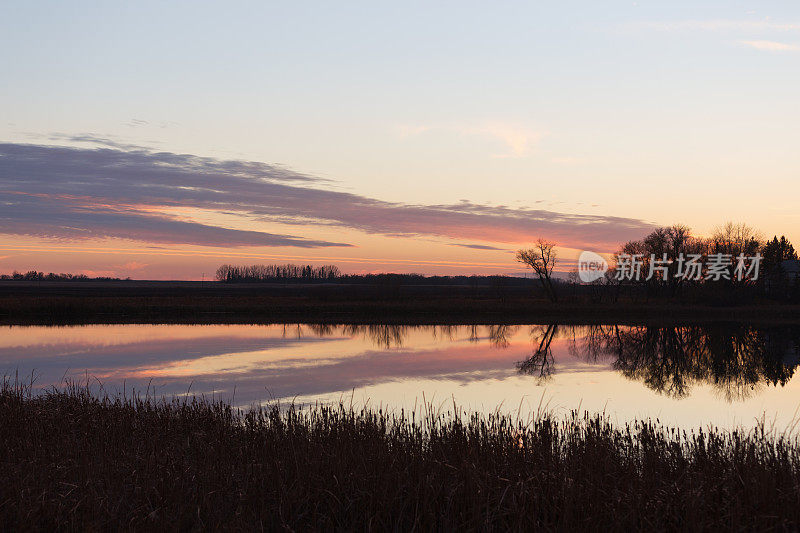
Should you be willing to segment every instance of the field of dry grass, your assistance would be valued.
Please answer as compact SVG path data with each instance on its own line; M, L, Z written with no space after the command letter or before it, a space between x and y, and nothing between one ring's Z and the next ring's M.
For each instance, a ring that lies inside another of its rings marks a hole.
M648 421L617 427L604 418L577 415L559 420L544 414L525 422L496 416L484 417L427 408L421 414L354 411L346 406L276 407L240 412L222 403L193 399L157 400L136 395L108 398L74 386L39 394L7 380L0 393L0 521L5 529L92 530L123 529L345 530L520 529L539 528L609 530L652 529L797 529L800 519L800 447L795 439L770 434L763 428L744 433L682 432Z

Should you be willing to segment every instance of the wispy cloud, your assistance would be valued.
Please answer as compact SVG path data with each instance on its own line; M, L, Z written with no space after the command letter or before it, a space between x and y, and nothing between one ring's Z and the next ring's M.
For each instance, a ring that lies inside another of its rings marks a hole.
M129 126L129 127L133 127L144 126L149 124L149 122L145 120L134 118L133 118L125 124Z
M350 244L258 231L241 230L181 220L169 215L156 212L158 206L144 204L134 205L121 203L116 205L113 199L90 196L76 197L60 194L32 194L2 191L0 195L0 204L3 208L0 218L0 233L70 240L111 237L121 239L130 239L143 242L169 244L189 244L222 247L261 246L282 246L308 248L352 246Z
M800 31L800 23L794 22L779 22L768 19L755 20L751 19L710 19L704 20L658 21L641 21L633 24L636 28L653 29L664 31L684 31L682 30L755 32L774 31Z
M505 150L499 153L491 153L490 156L494 158L518 158L528 156L545 134L522 126L500 122L487 122L478 124L464 125L425 125L403 126L399 128L401 136L405 137L418 135L430 132L441 131L461 136L483 137L498 141L504 146Z
M478 244L462 243L450 243L451 246L455 246L479 250L503 251L507 251L505 249L493 246L487 245Z
M147 150L150 148L140 145L138 145L116 140L109 136L103 136L89 133L77 134L53 133L47 135L35 134L30 134L29 137L45 139L49 141L57 142L80 143L92 145L101 146L122 150Z
M800 51L800 45L764 40L741 40L740 43L746 46L760 50L773 52Z
M427 235L459 240L507 243L521 243L542 234L567 246L612 247L621 242L640 237L653 226L641 220L615 216L570 214L544 210L468 203L426 205L395 203L326 188L331 182L259 162L221 160L163 152L133 151L104 148L87 149L0 143L0 233L49 237L69 240L104 237L130 239L157 244L179 243L227 247L246 246L289 246L309 248L350 245L313 238L313 226L339 226L376 234L404 237ZM286 235L228 228L170 216L175 209L196 209L237 214L258 221L308 226L308 236Z
M464 134L481 135L489 136L499 140L506 145L508 151L500 154L493 154L492 156L497 158L522 157L529 155L534 146L539 142L543 134L522 127L499 123L490 123L484 125L472 128L468 128L463 131Z
M135 261L131 261L122 265L117 265L116 268L123 270L132 271L141 270L147 267L148 265L147 263L143 263Z
M781 22L766 18L761 20L749 19L719 19L697 20L661 21L640 21L632 24L634 28L669 32L686 31L712 32L733 35L738 34L741 38L734 42L740 45L758 50L772 52L793 52L800 51L800 44L778 40L800 32L800 22ZM725 41L729 44L735 41Z

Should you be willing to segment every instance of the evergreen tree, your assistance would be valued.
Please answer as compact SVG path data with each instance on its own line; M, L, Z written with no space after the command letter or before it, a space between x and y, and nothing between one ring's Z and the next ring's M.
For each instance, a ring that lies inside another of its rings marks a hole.
M762 262L764 270L768 271L773 267L786 260L797 260L798 256L792 244L782 235L779 240L776 235L772 240L767 242L761 249L761 253L763 257Z

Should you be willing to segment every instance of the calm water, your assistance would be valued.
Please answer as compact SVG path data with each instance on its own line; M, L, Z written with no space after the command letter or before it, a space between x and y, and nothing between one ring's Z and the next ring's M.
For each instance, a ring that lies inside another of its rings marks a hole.
M575 409L605 412L618 421L647 416L685 427L751 425L763 415L779 429L790 426L800 404L800 380L794 374L800 359L800 327L757 328L749 326L679 327L497 326L334 326L303 325L96 325L71 327L0 327L0 374L34 375L39 388L59 384L65 378L98 381L109 391L154 388L158 394L211 394L243 406L275 399L300 401L352 401L357 405L412 408L425 401L448 407L454 402L467 409L487 411L498 409L525 417L543 407L562 413Z

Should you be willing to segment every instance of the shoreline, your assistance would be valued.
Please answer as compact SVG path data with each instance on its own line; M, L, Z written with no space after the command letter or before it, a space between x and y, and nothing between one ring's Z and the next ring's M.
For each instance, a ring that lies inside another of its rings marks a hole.
M491 294L491 287L404 287L399 291L392 287L371 286L250 284L238 286L189 282L35 283L0 283L0 325L50 325L148 323L183 324L268 323L419 324L435 325L556 323L565 324L619 324L638 325L668 323L702 324L718 322L744 322L778 324L800 324L800 305L770 301L717 303L687 302L672 300L621 299L615 302L592 301L582 295L553 304L529 291L517 290L501 297Z

